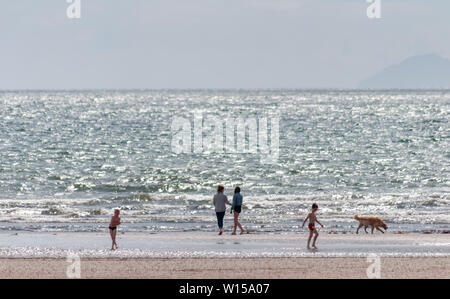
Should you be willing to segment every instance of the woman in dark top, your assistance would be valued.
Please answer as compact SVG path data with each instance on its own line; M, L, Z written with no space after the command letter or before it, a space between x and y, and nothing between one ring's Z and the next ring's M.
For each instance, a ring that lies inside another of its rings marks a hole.
M231 214L234 210L234 227L232 235L235 235L237 227L239 227L241 231L241 234L244 234L244 230L239 221L239 215L241 212L242 205L243 199L242 195L240 193L240 187L236 187L235 189L233 198L232 203ZM247 232L248 234L248 229Z

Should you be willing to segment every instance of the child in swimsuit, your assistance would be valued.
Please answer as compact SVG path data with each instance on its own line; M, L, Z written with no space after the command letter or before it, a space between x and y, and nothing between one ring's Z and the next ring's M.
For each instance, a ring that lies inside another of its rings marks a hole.
M114 216L112 216L109 226L109 230L112 241L112 246L111 250L119 249L118 248L118 244L117 246L116 240L117 226L121 224L121 221L119 216L120 212L120 210L119 209L115 209L114 212Z
M323 229L324 226L318 221L318 220L315 214L318 209L318 205L314 203L312 206L312 210L311 211L304 220L302 225L302 229L304 226L306 221L309 219L309 224L308 226L310 233L307 244L307 249L310 249L310 242L314 233L314 238L312 246L314 249L318 249L317 248L315 244L319 234L318 233L317 229L315 227L315 222L319 223Z

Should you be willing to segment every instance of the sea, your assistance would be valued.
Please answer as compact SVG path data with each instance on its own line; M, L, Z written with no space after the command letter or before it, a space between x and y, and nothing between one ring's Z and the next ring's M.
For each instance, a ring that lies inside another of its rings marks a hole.
M150 233L171 232L214 232L217 228L212 199L218 184L225 185L225 193L231 201L234 188L240 186L244 201L241 216L241 223L253 233L302 232L301 224L314 202L319 205L318 218L325 226L322 230L331 233L354 233L357 224L353 215L381 217L388 225L388 232L449 233L450 226L450 90L208 90L152 90L0 91L0 232L23 231L52 232L105 232L114 208L120 208L122 220L121 231ZM232 227L232 216L226 213L225 228Z

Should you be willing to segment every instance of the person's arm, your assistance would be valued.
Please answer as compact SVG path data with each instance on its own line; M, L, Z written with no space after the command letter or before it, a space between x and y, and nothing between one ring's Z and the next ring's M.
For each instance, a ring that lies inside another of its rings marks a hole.
M235 206L236 206L236 202L237 198L236 199L236 194L234 194L233 197L232 202L231 211L233 211Z
M324 227L318 220L316 217L316 222L320 224L322 228Z
M302 226L303 229L304 225L308 219L310 215L309 213L304 220Z

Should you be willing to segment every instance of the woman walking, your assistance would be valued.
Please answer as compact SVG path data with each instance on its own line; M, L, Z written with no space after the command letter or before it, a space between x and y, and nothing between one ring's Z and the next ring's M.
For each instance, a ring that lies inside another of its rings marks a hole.
M239 227L241 231L241 234L244 234L244 230L241 225L239 221L239 215L241 212L242 205L243 199L242 195L240 193L240 187L236 187L234 192L231 211L232 213L234 210L234 227L232 235L235 235L237 227Z
M223 194L224 190L224 186L223 185L219 185L217 189L217 193L214 195L213 199L213 203L215 207L215 211L216 213L219 230L219 235L222 235L223 231L223 221L226 210L226 204L231 205L227 198L227 196Z

